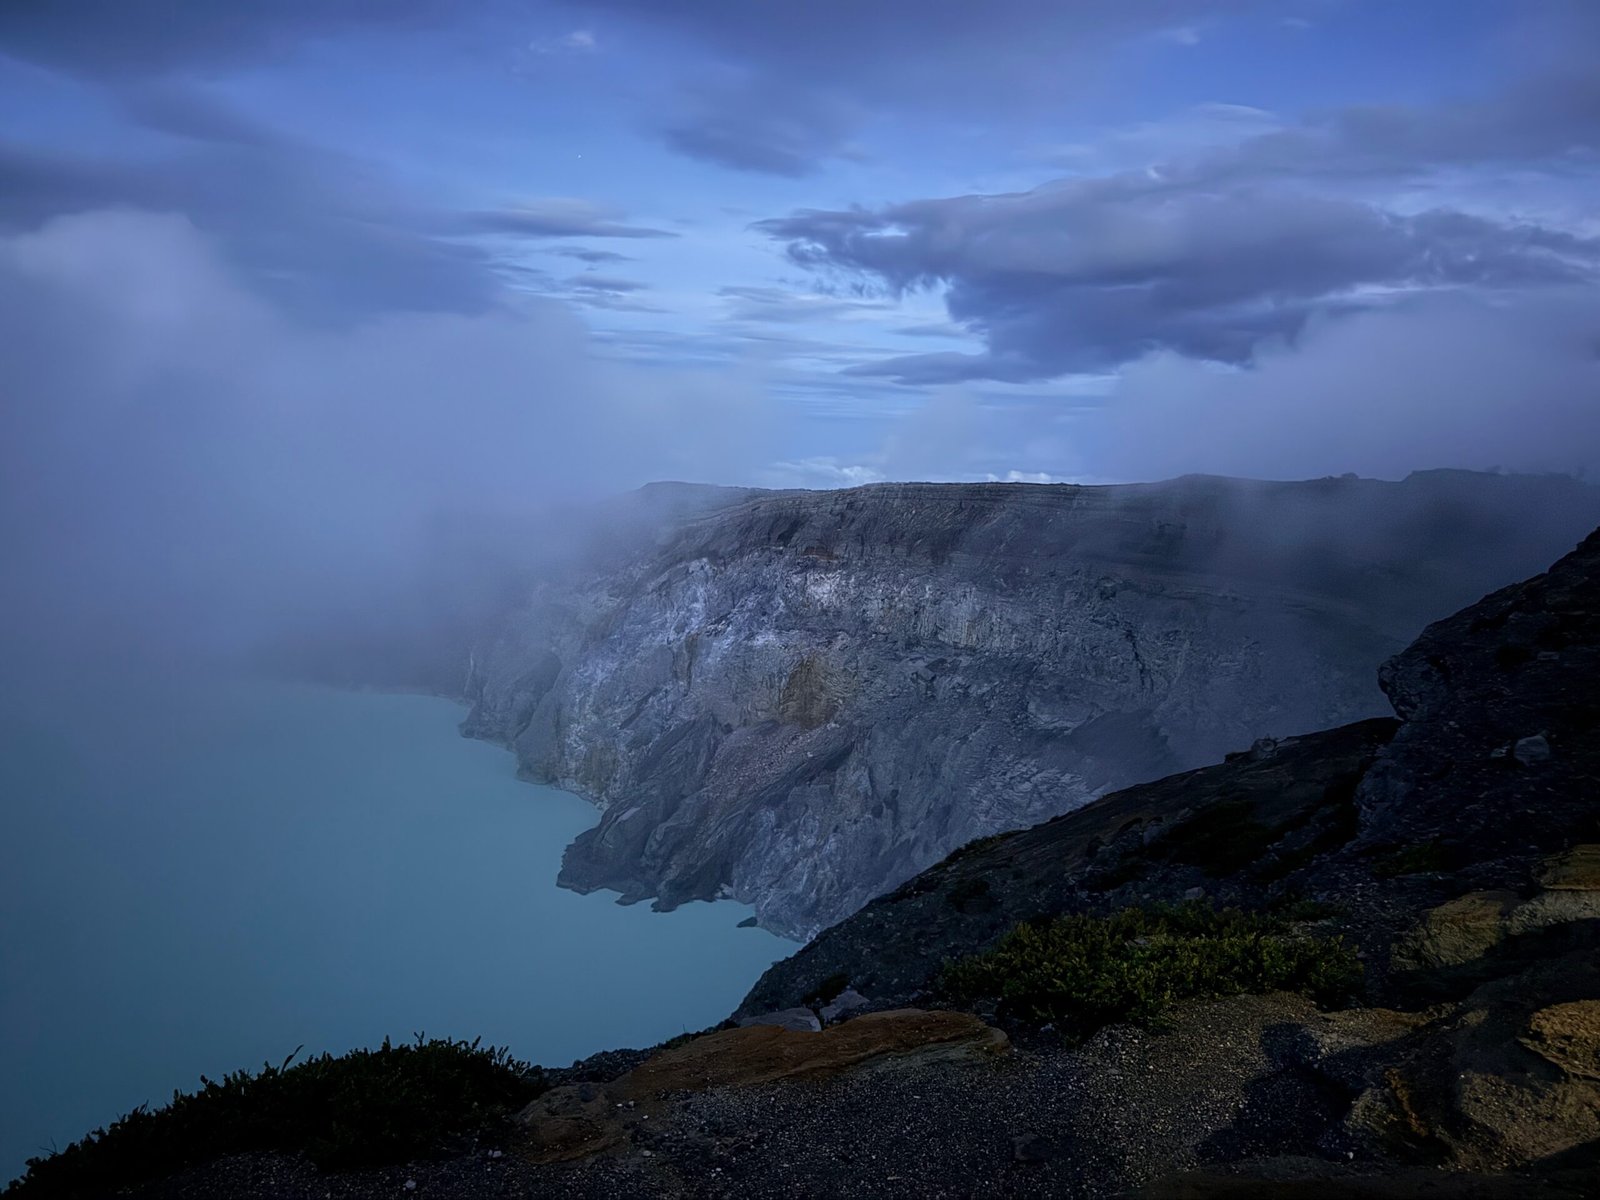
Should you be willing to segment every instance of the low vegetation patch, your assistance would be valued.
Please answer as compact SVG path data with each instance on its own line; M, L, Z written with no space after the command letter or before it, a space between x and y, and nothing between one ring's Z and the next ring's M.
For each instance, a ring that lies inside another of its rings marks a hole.
M1312 938L1284 917L1217 909L1198 903L1125 909L1109 917L1069 916L1018 924L990 951L947 964L940 977L942 992L961 1002L998 1001L1003 1014L1025 1022L1050 1023L1069 1040L1079 1040L1105 1024L1123 1021L1154 1023L1170 1003L1183 999L1288 990L1302 993L1325 1005L1351 999L1359 985L1360 965L1353 951L1337 938Z
M543 1071L512 1058L507 1051L471 1042L421 1038L413 1043L358 1050L336 1057L326 1054L292 1065L293 1054L279 1066L265 1065L258 1075L242 1070L215 1081L203 1077L199 1092L174 1094L171 1103L155 1111L143 1106L48 1158L29 1160L27 1174L6 1191L6 1196L98 1196L227 1155L250 1151L304 1152L321 1167L334 1169L372 1166L426 1156L445 1148L454 1139L493 1129L546 1088Z

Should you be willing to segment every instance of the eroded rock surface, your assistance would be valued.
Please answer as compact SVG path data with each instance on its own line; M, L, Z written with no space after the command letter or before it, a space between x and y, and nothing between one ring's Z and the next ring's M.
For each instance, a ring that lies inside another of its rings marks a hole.
M591 1197L1028 1196L1269 1197L1587 1198L1600 1174L1600 917L1595 916L1600 799L1600 532L1549 570L1434 625L1385 667L1384 683L1399 715L1257 744L1222 764L1124 790L1033 828L973 843L828 931L761 979L744 1004L744 1015L804 1008L858 988L871 1007L817 1032L760 1025L720 1029L650 1053L620 1051L577 1065L529 1108L498 1159L477 1151L394 1171L323 1177L286 1155L216 1162L132 1194L168 1198L213 1195L350 1198L392 1194L412 1178L419 1194ZM1287 914L1308 933L1353 941L1367 964L1363 1004L1326 1013L1298 994L1241 995L1176 1003L1154 1029L1111 1023L1075 1046L984 999L962 1012L938 985L943 961L993 944L1015 920L1179 899L1199 888L1213 902ZM1550 754L1517 756L1514 746L1538 735Z
M881 485L836 492L699 494L683 515L626 535L595 565L543 583L472 655L467 732L512 746L527 777L560 784L594 800L605 814L568 852L561 882L580 890L607 888L664 906L727 894L754 905L765 927L807 937L971 840L1053 817L1113 789L1211 761L1257 738L1298 734L1385 711L1372 672L1431 619L1544 565L1600 520L1600 491L1571 482L1437 472L1394 484L1348 479L1272 485L1196 477L1153 486Z

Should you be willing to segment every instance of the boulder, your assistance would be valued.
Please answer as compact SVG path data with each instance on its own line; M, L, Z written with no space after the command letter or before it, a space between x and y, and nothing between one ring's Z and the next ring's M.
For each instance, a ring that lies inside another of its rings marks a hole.
M1396 944L1393 953L1394 966L1404 972L1454 967L1477 960L1504 941L1508 934L1508 918L1521 902L1515 892L1497 890L1470 892L1425 913L1417 925Z
M1586 999L1556 1004L1539 1010L1529 1019L1527 1031L1518 1039L1522 1044L1567 1073L1590 1080L1600 1080L1600 999Z
M1512 756L1525 767L1532 767L1547 761L1553 756L1549 741L1542 735L1534 735L1519 739L1512 748Z
M1539 881L1545 889L1568 891L1600 891L1600 844L1579 844L1565 853L1547 860L1539 873Z
M835 997L832 1001L822 1008L820 1014L824 1022L833 1023L842 1019L850 1013L868 1005L870 1000L852 988L846 988Z

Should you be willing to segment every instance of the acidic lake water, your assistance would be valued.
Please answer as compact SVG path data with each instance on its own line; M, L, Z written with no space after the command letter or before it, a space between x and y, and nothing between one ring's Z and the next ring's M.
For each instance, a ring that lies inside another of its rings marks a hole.
M423 1032L507 1045L521 1058L558 1066L601 1048L646 1045L723 1019L766 966L795 946L759 929L735 927L750 911L733 903L691 904L666 915L555 887L562 848L598 818L592 806L566 792L517 782L508 752L458 736L461 709L443 699L258 682L184 684L55 677L45 685L0 695L0 1184L22 1170L25 1158L70 1141L142 1102L158 1106L200 1077L281 1060L298 1046L335 1052Z

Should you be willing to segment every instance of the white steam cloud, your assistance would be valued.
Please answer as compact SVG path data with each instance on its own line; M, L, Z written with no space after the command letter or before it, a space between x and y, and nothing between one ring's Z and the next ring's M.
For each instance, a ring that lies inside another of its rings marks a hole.
M106 210L57 218L36 231L0 239L0 324L8 335L0 366L0 537L8 562L0 598L14 627L51 625L143 637L158 623L171 632L231 638L339 593L372 595L398 572L415 570L418 532L440 514L527 513L555 500L627 487L660 477L724 477L770 457L759 387L735 373L644 372L591 357L583 324L561 304L537 299L481 315L389 314L339 329L298 324L251 292L207 239L181 216Z

